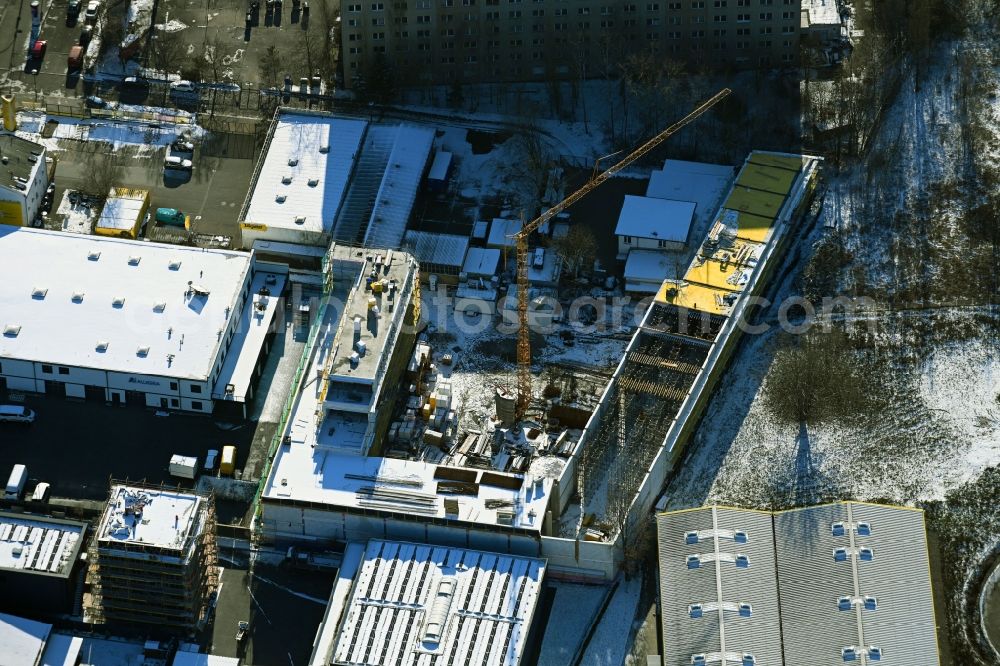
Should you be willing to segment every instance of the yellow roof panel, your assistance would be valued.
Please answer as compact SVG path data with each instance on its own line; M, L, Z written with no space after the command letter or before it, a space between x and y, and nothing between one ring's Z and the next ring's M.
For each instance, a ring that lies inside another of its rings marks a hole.
M767 166L771 166L799 172L807 161L806 157L800 156L777 155L772 153L753 152L749 159L749 163Z
M664 282L659 291L656 298L658 302L675 305L679 307L720 315L727 315L732 307L722 299L733 297L733 292L727 290L691 283L678 285L672 282Z
M723 207L728 209L756 215L774 220L778 215L785 200L784 196L738 186L737 184Z
M798 174L789 170L752 164L747 164L742 170L737 181L737 185L787 196L797 175Z
M770 231L774 223L773 219L743 212L737 213L738 221L738 229L736 234L737 238L757 243L763 243L768 239Z
M729 291L742 291L741 279L750 269L738 266L733 263L724 263L714 259L710 259L698 265L693 266L689 269L684 278L686 281Z

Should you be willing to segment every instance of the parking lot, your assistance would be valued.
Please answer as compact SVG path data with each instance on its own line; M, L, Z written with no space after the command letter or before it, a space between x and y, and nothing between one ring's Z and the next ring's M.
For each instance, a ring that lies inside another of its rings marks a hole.
M149 189L152 208L176 208L191 216L191 229L197 233L228 236L238 240L238 215L249 186L254 161L248 159L228 158L206 155L203 143L197 143L192 160L195 166L190 173L163 169L164 149L140 158L124 157L120 182L121 186ZM67 189L78 189L87 182L93 163L93 155L82 142L64 141L57 168L55 202L61 201L62 193Z
M169 458L175 454L198 456L203 460L206 452L230 444L237 446L237 468L241 468L247 457L253 432L253 423L243 424L232 430L221 430L210 417L172 413L167 417L156 416L153 410L136 406L115 407L93 401L87 402L33 394L27 394L23 403L37 413L36 421L31 425L0 423L0 473L6 475L15 463L25 464L29 471L29 491L37 480L50 482L53 497L100 500L107 497L109 478L190 486L190 481L171 477L168 473ZM11 398L0 396L0 400L8 402Z

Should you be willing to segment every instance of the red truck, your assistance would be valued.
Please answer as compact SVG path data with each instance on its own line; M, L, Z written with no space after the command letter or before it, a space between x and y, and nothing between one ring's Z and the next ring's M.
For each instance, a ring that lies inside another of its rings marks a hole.
M70 50L67 59L67 63L68 71L72 72L82 70L84 51L84 47L81 45L73 45Z

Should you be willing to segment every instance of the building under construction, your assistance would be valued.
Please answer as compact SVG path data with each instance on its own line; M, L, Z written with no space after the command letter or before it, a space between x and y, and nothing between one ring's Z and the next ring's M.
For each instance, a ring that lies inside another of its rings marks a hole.
M101 519L90 549L89 594L85 599L86 619L94 623L155 625L167 631L185 632L197 629L206 617L211 595L218 585L218 573L213 496L162 488L113 483L107 507Z

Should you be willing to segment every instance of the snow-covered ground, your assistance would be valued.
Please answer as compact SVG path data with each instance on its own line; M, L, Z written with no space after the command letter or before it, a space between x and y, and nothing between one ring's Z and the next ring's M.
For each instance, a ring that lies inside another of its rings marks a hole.
M53 151L65 150L64 140L107 142L116 149L131 148L134 157L147 157L153 152L168 145L181 136L200 137L204 133L190 114L152 107L122 106L118 110L136 119L83 119L52 115L36 112L18 112L18 136L38 143ZM58 122L50 138L42 137L43 129L48 121Z
M69 201L70 190L66 190L59 205L54 214L63 218L61 230L72 233L90 234L99 212L92 207L78 203L74 204Z
M626 663L626 658L630 650L632 637L639 624L636 619L643 583L641 575L636 577L623 579L614 593L599 623L596 627L586 650L580 662L581 666L618 666Z
M549 615L549 619L539 652L538 666L563 666L570 662L591 629L591 623L608 591L607 587L599 586L559 583L556 587L555 597Z

